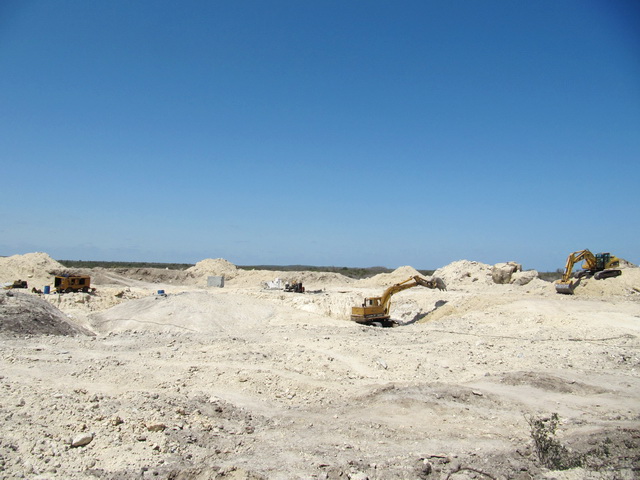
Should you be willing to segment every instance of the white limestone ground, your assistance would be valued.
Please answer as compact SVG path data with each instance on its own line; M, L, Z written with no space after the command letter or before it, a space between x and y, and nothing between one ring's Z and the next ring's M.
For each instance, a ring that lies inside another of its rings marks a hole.
M493 266L461 259L435 272L447 282L447 292L416 287L393 296L392 317L404 325L389 329L361 326L348 320L350 307L417 273L411 266L358 282L339 275L308 272L293 275L307 287L305 295L264 289L262 284L277 277L292 281L290 272L244 271L223 259L206 259L182 273L157 270L91 271L96 294L39 295L17 290L0 292L0 478L59 479L194 479L217 478L252 479L404 479L527 478L588 479L636 478L640 446L640 339L640 268L627 267L619 278L583 281L572 296L556 295L553 285L533 276L524 286L517 283L523 272L514 272L509 283L494 284ZM43 252L0 259L0 283L23 278L39 288L52 282L52 272L65 269ZM557 414L560 421L549 448L561 460L545 465L537 455L529 421ZM225 288L205 288L208 275L225 275Z

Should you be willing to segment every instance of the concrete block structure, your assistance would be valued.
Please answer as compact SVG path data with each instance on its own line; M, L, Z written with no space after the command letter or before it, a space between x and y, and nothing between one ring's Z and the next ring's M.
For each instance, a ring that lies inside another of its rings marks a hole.
M207 280L207 286L210 287L216 287L220 288L224 287L224 276L209 276Z

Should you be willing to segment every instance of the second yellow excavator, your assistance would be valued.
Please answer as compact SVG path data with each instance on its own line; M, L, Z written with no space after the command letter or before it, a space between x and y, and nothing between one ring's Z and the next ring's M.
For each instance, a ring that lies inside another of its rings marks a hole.
M432 289L446 290L446 285L442 279L435 277L431 279L426 279L416 275L405 280L386 289L383 293L381 297L372 297L366 298L362 306L352 307L351 320L361 324L371 325L378 324L381 326L391 326L395 323L389 319L390 301L392 296L396 293L420 285Z
M586 249L574 252L568 256L566 266L562 278L555 284L556 292L564 294L573 294L574 289L579 283L581 278L585 276L593 276L596 280L620 276L623 272L617 268L620 266L620 259L608 253L599 253L594 255L591 251ZM575 263L584 260L581 270L572 275L572 271Z

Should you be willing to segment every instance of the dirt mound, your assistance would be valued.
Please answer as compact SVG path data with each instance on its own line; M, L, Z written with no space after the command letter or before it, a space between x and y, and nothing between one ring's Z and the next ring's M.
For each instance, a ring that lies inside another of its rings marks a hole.
M206 277L211 276L224 276L226 280L232 279L238 275L238 268L230 262L221 258L215 259L205 259L197 263L185 271L190 274L191 274L196 278L202 278L206 281Z
M636 267L622 268L622 275L616 277L598 280L592 277L582 279L574 291L574 295L588 297L601 297L616 296L620 295L637 297L640 293L640 268Z
M199 262L194 266L186 270L186 274L195 279L197 284L201 286L207 286L207 276L223 276L230 286L241 287L261 287L266 283L278 278L284 283L302 282L307 289L311 288L315 289L330 285L350 283L351 279L341 274L328 272L290 272L266 270L244 270L239 268L225 259L219 258L217 259L206 259Z
M410 266L402 266L391 272L378 274L372 277L358 281L358 286L367 287L371 286L382 287L390 286L401 282L417 275L423 277L425 277L414 268Z
M564 379L556 376L538 372L507 372L502 377L501 382L510 385L528 385L538 389L555 392L567 393L579 395L600 394L607 393L607 390L599 387L576 381L568 382Z
M213 295L201 291L165 295L152 295L123 303L107 310L90 316L90 323L95 330L102 333L127 331L198 332L214 333L227 332L227 333L250 328L257 322L263 322L275 314L273 308L269 303L242 295L230 294Z
M230 285L241 287L263 287L267 283L279 279L281 284L302 282L305 289L310 290L322 289L328 287L339 285L345 285L354 281L350 278L338 273L328 272L296 271L249 270L239 270L238 276L231 281Z
M486 286L494 284L492 277L492 266L480 262L465 260L459 260L440 268L434 272L434 276L442 279L446 283L447 287L454 287L460 285L469 285L474 284Z
M52 277L55 273L65 271L65 267L45 253L38 252L21 255L16 255L8 257L0 258L0 282L5 283L20 279L27 281L29 288L36 287L41 289L43 285L51 284L53 280Z
M62 335L66 336L87 335L93 335L89 331L71 322L67 318L59 309L37 296L32 294L13 291L8 291L0 294L0 333L26 336L35 335Z
M113 269L100 267L96 267L91 270L92 284L98 285L142 286L146 284L157 284L190 285L197 282L192 273L187 272L187 271L157 268L119 268ZM145 286L150 287L150 285Z
M637 268L638 266L624 259L620 258L620 268Z

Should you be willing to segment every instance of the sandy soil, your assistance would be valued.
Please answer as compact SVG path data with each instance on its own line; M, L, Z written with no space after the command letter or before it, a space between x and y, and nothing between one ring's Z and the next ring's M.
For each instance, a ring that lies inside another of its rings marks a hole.
M46 254L37 253L0 259L0 282L28 279L30 289L0 291L0 478L57 479L530 479L640 479L640 268L625 268L621 278L583 281L573 296L557 295L552 284L535 278L524 285L492 283L491 266L465 260L443 267L435 273L447 281L447 292L416 287L393 296L392 317L402 325L393 329L362 326L348 320L351 306L416 272L411 266L358 282L336 274L304 272L295 276L308 290L303 294L264 289L264 283L278 277L289 281L290 272L244 272L222 259L209 259L184 272L148 269L91 271L96 293L38 295L29 291L52 283L52 273L65 269ZM206 288L206 276L225 275L225 288Z

